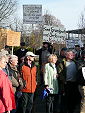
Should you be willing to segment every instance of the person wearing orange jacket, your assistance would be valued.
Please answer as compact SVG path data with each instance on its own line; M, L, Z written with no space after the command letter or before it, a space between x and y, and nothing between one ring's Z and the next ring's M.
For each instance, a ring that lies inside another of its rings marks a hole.
M22 95L20 101L19 111L16 112L19 113L31 113L33 102L34 93L36 89L36 67L34 63L34 59L36 55L32 52L28 51L26 54L25 61L24 59L24 64L22 65L20 71L21 69L21 74L23 79L25 82L25 87L20 91L22 91Z

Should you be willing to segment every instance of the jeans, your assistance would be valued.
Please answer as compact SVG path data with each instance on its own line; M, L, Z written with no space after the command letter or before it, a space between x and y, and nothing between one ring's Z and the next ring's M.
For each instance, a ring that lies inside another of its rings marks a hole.
M16 113L31 113L33 102L34 93L31 93L23 92L18 104L18 108Z

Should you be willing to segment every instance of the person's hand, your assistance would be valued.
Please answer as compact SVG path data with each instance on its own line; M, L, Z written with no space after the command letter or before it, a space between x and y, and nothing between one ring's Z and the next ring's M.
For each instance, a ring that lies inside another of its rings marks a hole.
M5 113L10 113L10 111L8 111Z
M56 78L60 75L56 74Z
M45 89L48 89L50 87L47 85L45 85Z

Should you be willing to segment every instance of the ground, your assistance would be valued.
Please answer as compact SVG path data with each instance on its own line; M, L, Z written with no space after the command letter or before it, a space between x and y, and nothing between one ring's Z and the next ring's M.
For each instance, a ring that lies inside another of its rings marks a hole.
M85 113L85 86L83 86L83 96L82 105L83 103L81 113Z

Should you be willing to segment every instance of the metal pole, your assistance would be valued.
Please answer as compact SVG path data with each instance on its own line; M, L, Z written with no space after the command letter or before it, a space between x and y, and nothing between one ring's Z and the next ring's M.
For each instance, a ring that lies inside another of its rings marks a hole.
M34 25L32 23L32 33L34 29Z

